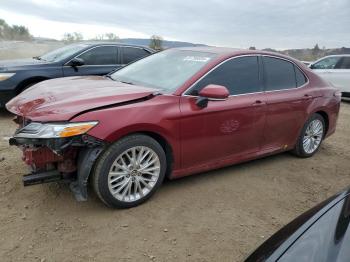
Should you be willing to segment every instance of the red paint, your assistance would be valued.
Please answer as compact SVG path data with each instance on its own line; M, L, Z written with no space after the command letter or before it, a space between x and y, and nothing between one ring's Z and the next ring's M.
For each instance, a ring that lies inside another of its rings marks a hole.
M77 151L73 149L69 150L62 155L58 155L53 152L48 148L44 147L36 148L31 148L23 148L23 154L22 159L26 164L30 166L35 170L46 170L48 164L57 164L57 169L62 172L66 173L70 173L76 171L77 167L74 159L75 159L77 155Z
M25 163L30 166L32 166L36 169L40 169L45 168L47 163L63 161L63 157L55 154L50 150L48 148L42 147L40 148L24 148L23 150L23 154L22 158Z
M196 97L182 95L189 87L209 70L228 58L246 54L272 54L267 52L253 51L233 51L229 49L216 49L218 57L192 77L171 95L159 95L144 101L94 110L94 108L146 97L153 93L154 89L123 84L101 77L78 77L58 79L43 82L30 89L9 102L7 108L14 113L36 121L93 121L98 120L99 124L87 133L92 136L111 143L129 134L137 132L153 133L163 138L169 145L172 151L173 167L171 177L175 178L249 160L292 149L305 122L314 112L322 112L328 119L328 129L327 136L334 133L340 105L340 97L334 95L336 90L299 62L287 57L276 54L271 55L285 58L294 62L303 70L309 80L306 85L298 89L258 93L246 95L230 96L224 101L209 101L207 107L199 108L196 104ZM220 99L228 96L222 87L212 86L202 91L201 95L213 96L214 92Z
M199 92L199 94L200 96L210 98L221 99L225 99L229 96L229 92L226 87L218 85L209 85L205 87Z
M75 115L83 111L93 108L114 104L145 97L157 91L154 89L129 85L114 81L104 77L96 76L89 76L87 77L73 77L59 78L41 82L23 92L9 102L6 106L8 110L15 114L20 115L35 121L64 121L68 120Z

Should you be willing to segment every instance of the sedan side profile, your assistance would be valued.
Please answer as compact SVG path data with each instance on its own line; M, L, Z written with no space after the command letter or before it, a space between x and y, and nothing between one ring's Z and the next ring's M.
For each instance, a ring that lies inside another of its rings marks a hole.
M168 49L137 61L107 76L70 77L46 81L30 88L6 104L8 110L15 114L19 128L10 140L10 144L19 146L23 151L23 159L33 170L22 179L25 185L54 181L62 179L71 181L71 188L78 200L87 200L87 185L89 180L98 196L108 206L122 208L132 207L144 202L157 190L166 176L173 179L290 150L300 157L309 157L316 153L324 139L335 132L341 97L341 93L299 62L288 57L269 52L207 47Z
M109 42L104 43L100 42L85 42L81 43L68 45L50 52L41 56L34 57L31 59L7 60L0 61L0 108L3 108L8 101L12 98L31 86L45 80L67 76L92 75L104 75L109 73L113 70L150 54L154 52L154 50L141 46L126 45Z

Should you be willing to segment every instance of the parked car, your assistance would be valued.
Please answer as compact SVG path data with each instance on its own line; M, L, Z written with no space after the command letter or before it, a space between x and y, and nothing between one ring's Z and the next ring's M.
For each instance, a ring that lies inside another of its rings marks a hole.
M331 83L337 88L341 90L343 97L350 97L350 54L345 55L333 55L324 57L318 60L309 66L312 69L319 75Z
M103 75L107 74L113 70L133 61L154 53L154 50L141 46L124 45L115 43L108 42L104 43L84 42L65 46L38 57L34 57L30 59L8 60L0 61L0 108L4 107L9 100L20 93L24 90L33 85L44 80L67 76L92 75Z
M308 66L313 62L308 61L301 61L304 65Z
M350 229L349 225L350 219L350 190L348 189L336 195L335 195L306 212L291 222L276 233L265 242L244 261L249 262L268 261L292 262L296 261L301 262L345 262L349 261L350 255Z
M132 207L145 201L159 188L165 176L172 179L262 157L268 155L291 150L299 157L311 157L319 148L322 140L335 132L340 103L340 92L319 77L301 63L288 57L269 52L225 49L226 48L195 47L166 50L137 61L107 76L71 77L46 81L26 90L7 104L7 109L17 115L17 122L20 126L9 143L19 146L23 149L25 162L33 168L33 173L23 178L26 185L65 178L74 179L70 187L81 200L87 197L86 185L89 177L98 196L105 204L115 207Z

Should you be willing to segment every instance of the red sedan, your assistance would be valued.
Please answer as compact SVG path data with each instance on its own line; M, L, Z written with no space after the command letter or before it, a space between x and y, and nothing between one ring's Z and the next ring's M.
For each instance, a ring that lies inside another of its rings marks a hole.
M24 185L28 185L65 179L69 183L78 200L87 200L87 185L89 180L99 198L109 206L122 208L135 206L145 201L157 190L166 176L172 179L290 150L299 157L310 157L318 150L323 139L334 133L340 105L341 93L296 60L276 53L220 48L203 47L171 49L161 52L135 62L104 77L70 77L45 81L26 90L7 104L7 109L17 115L16 120L20 127L9 141L23 150L23 158L33 171L23 178Z

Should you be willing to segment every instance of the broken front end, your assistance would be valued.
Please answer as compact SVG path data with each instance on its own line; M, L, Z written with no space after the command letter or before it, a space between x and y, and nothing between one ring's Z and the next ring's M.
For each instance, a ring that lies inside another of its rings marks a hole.
M16 145L22 150L23 154L22 160L31 168L31 173L23 176L23 180L24 186L63 180L70 183L70 187L77 199L82 201L87 199L87 184L89 175L95 161L105 146L104 142L86 134L91 129L99 123L97 121L89 122L81 122L75 123L69 122L47 123L31 122L21 117L16 117L15 121L19 126L14 135L10 140L10 145Z

